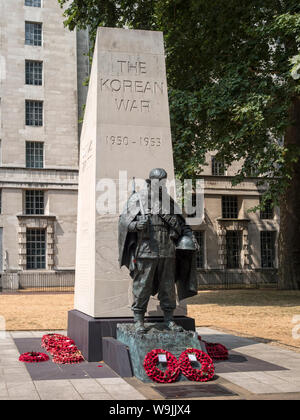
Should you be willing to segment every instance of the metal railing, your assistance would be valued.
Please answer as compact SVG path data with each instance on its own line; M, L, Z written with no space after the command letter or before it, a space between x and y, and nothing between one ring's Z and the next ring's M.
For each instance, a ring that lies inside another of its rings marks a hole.
M57 272L7 272L1 274L0 283L0 291L5 292L74 292L75 275L75 271L59 271Z
M224 270L220 269L204 270L198 270L198 286L199 290L211 289L214 288L218 289L249 288L278 288L278 273L276 269L264 269L242 270Z
M277 270L273 269L268 270L264 269L246 270L225 270L217 269L207 270L201 269L197 271L198 279L198 290L213 289L254 288L278 288L278 277ZM73 292L75 281L75 271L61 271L57 272L9 272L0 274L0 291L5 292Z

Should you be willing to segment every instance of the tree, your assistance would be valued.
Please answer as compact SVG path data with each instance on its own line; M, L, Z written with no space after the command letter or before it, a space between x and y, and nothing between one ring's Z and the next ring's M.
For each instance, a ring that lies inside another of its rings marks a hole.
M172 133L176 172L182 177L194 177L200 165L204 163L204 153L209 150L218 150L218 158L228 166L232 161L242 159L243 167L233 180L234 184L240 182L252 171L268 186L263 200L272 199L275 204L280 204L281 218L279 259L280 263L280 284L282 288L300 289L300 197L298 193L300 184L300 76L297 72L300 68L300 5L298 0L265 0L261 1L231 0L130 0L73 0L65 10L66 24L70 29L89 27L93 38L99 25L121 27L126 25L135 29L146 29L163 30L165 39ZM62 6L67 0L59 0Z

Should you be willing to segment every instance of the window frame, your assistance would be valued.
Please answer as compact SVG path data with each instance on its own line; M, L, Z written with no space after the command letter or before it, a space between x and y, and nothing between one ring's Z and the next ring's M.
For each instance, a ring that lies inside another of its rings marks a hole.
M26 141L25 144L25 154L26 168L31 169L43 169L44 167L44 142L36 141ZM30 151L34 154L31 156L29 155ZM33 165L29 164L29 162L33 162ZM41 165L38 164L41 162ZM37 149L40 148L40 150Z
M211 172L213 176L225 176L225 166L223 162L218 161L216 157L214 156L212 156L211 159Z
M194 230L193 233L199 245L200 249L197 251L196 256L196 268L199 269L204 269L206 264L205 263L205 231L203 230Z
M46 269L46 263L47 237L46 228L26 228L26 270L42 270ZM29 234L35 235L31 237L36 240L30 240ZM31 257L31 262L28 261ZM38 247L39 244L43 246Z
M25 102L25 124L26 126L37 127L42 127L44 124L44 101L40 100L32 100L26 99ZM30 108L31 104L33 106Z
M239 207L238 196L236 195L222 195L221 201L222 211L222 218L225 219L238 219L239 213Z
M273 220L274 218L274 207L272 207L272 202L271 200L267 200L265 203L265 208L264 210L260 209L260 219L263 220Z
M24 0L24 6L30 7L34 7L41 8L42 6L42 0ZM27 4L27 2L31 2L31 4ZM38 5L36 4L38 1Z
M24 195L24 214L30 216L41 216L45 214L45 190L26 189Z
M261 268L266 269L270 268L273 269L276 267L276 245L277 231L271 230L262 230L264 231L260 231L260 248ZM268 240L270 240L269 244L267 243L266 238L263 241L263 236L265 236L269 237ZM264 241L267 246L263 247L263 243Z
M40 22L25 21L25 45L41 47L43 43L43 24ZM40 32L36 33L35 32L38 27ZM28 29L31 28L31 30Z
M240 269L241 267L241 260L242 242L243 238L242 237L242 231L238 230L226 230L226 268L229 269ZM236 236L237 238L237 247L235 248L231 248L234 250L230 253L228 252L229 248L229 239L231 235L232 237ZM233 263L231 262L234 261Z
M27 60L26 58L25 63L25 85L36 86L43 86L43 61L39 60ZM32 68L30 70L30 66L31 64ZM30 82L32 79L32 83Z

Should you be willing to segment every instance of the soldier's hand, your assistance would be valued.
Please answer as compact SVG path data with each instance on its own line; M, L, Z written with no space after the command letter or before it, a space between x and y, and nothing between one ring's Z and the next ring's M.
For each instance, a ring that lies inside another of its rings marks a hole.
M142 220L141 220L137 222L136 226L137 230L140 230L141 231L146 229L148 222L148 220L146 219Z

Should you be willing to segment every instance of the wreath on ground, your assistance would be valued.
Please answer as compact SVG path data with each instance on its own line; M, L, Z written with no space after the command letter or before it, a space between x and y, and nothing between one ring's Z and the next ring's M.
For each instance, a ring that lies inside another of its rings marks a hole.
M207 353L214 361L221 360L227 360L229 356L227 348L223 345L219 343L215 343L207 342L201 339L201 336L198 336L199 341L201 341L205 344L207 352Z
M47 354L39 352L35 352L31 351L33 352L27 352L20 355L19 360L19 361L27 363L35 363L44 362L49 360L49 356Z
M42 345L53 357L53 362L59 364L73 364L82 362L84 359L82 354L75 344L73 340L66 336L59 334L47 334L42 337Z
M214 367L213 362L209 355L198 349L190 348L181 353L179 360L179 366L184 376L186 376L190 381L204 382L208 381L212 379L214 375ZM193 368L191 361L189 357L190 354L195 354L197 361L201 364L201 368L197 369Z
M171 353L165 350L159 349L154 349L146 354L144 361L144 368L148 376L154 381L160 383L170 383L175 382L179 375L180 369L176 357ZM167 368L164 372L157 367L159 360L158 355L163 353L166 357L167 363Z

